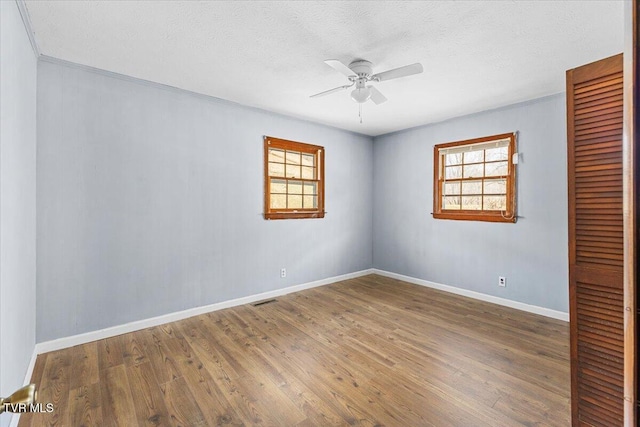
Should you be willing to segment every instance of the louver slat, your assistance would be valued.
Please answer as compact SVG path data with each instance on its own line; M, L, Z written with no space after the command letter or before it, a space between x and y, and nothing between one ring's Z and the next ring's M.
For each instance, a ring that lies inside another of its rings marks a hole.
M623 421L623 306L622 283L623 250L622 183L622 120L623 108L622 59L620 55L567 72L568 164L569 198L569 234L572 376L572 417L574 426L589 426L606 427L621 426Z

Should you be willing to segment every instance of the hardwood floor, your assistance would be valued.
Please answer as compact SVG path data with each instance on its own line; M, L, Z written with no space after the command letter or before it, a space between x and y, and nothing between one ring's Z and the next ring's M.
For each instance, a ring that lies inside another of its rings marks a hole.
M569 426L570 413L569 332L567 323L410 284L375 275L371 275L276 298L276 302L258 306L245 305L38 356L32 378L39 388L39 402L56 404L54 413L23 414L19 426L143 426L150 425L185 426L228 425L314 426L342 425L389 426Z

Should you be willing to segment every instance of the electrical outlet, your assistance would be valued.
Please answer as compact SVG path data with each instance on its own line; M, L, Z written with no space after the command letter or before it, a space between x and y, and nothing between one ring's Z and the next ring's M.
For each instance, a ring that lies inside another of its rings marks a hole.
M506 277L502 276L499 276L498 281L498 286L503 287L507 286L506 285Z
M285 278L287 273L286 268L281 268L280 272L280 276L281 278Z

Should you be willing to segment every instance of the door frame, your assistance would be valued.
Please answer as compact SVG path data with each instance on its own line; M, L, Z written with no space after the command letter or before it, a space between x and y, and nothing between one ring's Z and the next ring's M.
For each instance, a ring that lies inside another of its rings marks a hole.
M637 308L637 237L638 229L637 225L636 206L638 186L636 186L638 150L636 150L637 131L636 104L639 90L637 65L638 49L638 10L640 4L638 0L625 2L624 25L625 41L623 63L624 68L623 135L623 194L624 266L623 272L624 309L624 426L629 427L637 427L637 421Z

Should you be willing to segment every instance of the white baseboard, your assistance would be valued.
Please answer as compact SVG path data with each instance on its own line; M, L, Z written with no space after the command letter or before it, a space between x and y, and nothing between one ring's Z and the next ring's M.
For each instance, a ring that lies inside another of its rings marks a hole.
M428 281L383 270L373 269L373 273L383 276L423 286L448 292L471 298L496 304L548 317L564 321L569 323L569 315L568 313L528 304L503 298L451 286Z
M17 427L19 422L20 414L18 413L13 414L9 413L9 414L11 417L8 427ZM6 412L5 413L6 415Z
M35 355L71 347L102 339L111 337L163 324L210 312L263 300L333 283L363 276L374 273L373 268L337 276L331 277L315 281L253 295L194 308L120 325L94 331L39 343L35 347Z
M31 378L34 368L37 357L36 349L34 348L27 370L25 374L25 378L23 382L24 385L30 384ZM19 422L20 417L20 413L14 413L10 421L9 427L17 427Z

